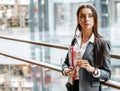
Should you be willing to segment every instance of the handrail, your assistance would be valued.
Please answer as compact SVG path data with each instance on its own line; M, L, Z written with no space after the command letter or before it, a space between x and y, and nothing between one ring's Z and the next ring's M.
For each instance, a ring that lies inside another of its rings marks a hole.
M36 62L35 60L27 59L23 59L19 57L13 56L8 54L2 53L0 53L0 55L1 55L15 59L25 62L32 64L33 64L47 68L60 72L61 72L61 68L57 66L45 63L41 62ZM4 37L0 36L1 39L11 40L14 41L27 43L32 44L43 46L55 48L67 50L69 48L65 46L61 46L53 44L48 43L38 42L26 40L12 38L8 37ZM108 86L118 89L120 89L120 83L118 84L117 82L109 80L110 81L103 82L102 80L101 82L102 84ZM119 55L115 55L111 54L112 59L113 58L120 59L120 56Z
M57 45L54 44L41 42L33 41L29 40L25 40L13 38L8 37L0 36L0 39L4 39L9 40L20 42L32 44L35 44L36 45L49 47L61 49L68 50L68 46L63 46L59 45L55 44ZM117 55L111 54L111 58L120 59L120 55Z
M27 63L36 65L40 66L51 69L56 71L61 72L61 67L53 65L47 63L41 62L39 60L39 62L35 60L31 59L24 59L20 57L14 56L4 53L0 52L0 55L4 56L18 60L22 61L23 62L27 62Z
M50 64L42 62L39 62L35 60L29 59L25 59L18 57L7 54L0 52L0 56L1 55L11 58L25 62L27 62L27 63L40 66L51 69L52 70L59 72L63 72L62 71L61 67ZM115 81L110 80L105 82L103 81L101 81L102 84L108 86L118 89L120 89L120 83L119 83Z
M48 43L34 41L28 40L16 39L17 38L4 37L0 36L1 39L11 40L14 41L26 43L32 44L40 46L43 46L55 48L67 50L69 48L66 46L60 46L56 44L57 45Z
M111 54L111 58L120 59L120 55L115 55Z

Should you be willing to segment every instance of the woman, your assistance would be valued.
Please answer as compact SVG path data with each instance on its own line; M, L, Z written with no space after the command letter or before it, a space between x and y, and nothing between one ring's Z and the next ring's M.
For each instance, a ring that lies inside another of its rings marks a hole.
M73 87L73 91L101 91L101 87L100 80L104 80L105 81L110 79L111 75L111 71L110 56L110 45L109 41L102 37L98 32L98 18L96 10L94 7L94 6L87 4L83 4L78 8L77 15L77 25L75 33L75 37L72 42L71 45L78 49L79 49L79 59L76 60L76 65L75 67L69 66L71 65L69 62L68 53L65 60L62 66L62 70L63 74L64 75L68 76L70 78L74 78ZM77 31L79 31L79 35L77 35Z

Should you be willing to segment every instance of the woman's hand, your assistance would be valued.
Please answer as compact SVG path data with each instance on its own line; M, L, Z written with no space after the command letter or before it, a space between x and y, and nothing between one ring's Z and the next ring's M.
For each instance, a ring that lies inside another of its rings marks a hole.
M67 73L68 77L72 78L75 77L75 73L76 73L75 69L71 66L66 70L66 75Z
M92 73L94 72L95 68L91 66L87 60L79 60L76 62L77 66L78 66L85 69L89 72Z

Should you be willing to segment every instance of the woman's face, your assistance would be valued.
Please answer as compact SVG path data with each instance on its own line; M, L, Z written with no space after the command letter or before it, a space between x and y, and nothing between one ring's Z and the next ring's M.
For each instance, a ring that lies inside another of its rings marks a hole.
M81 26L83 31L84 30L92 30L92 29L94 25L94 19L93 14L91 10L92 9L86 8L84 8L80 10L78 18L78 22Z

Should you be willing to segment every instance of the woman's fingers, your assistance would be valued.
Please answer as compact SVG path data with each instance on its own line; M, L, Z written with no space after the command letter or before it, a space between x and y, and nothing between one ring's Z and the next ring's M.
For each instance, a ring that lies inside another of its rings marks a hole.
M87 60L80 60L75 63L80 67L85 67L89 66L89 64Z
M72 66L68 67L72 70L74 69Z
M73 77L75 76L75 68L74 70L72 66L71 68L67 73L68 76L72 78Z

